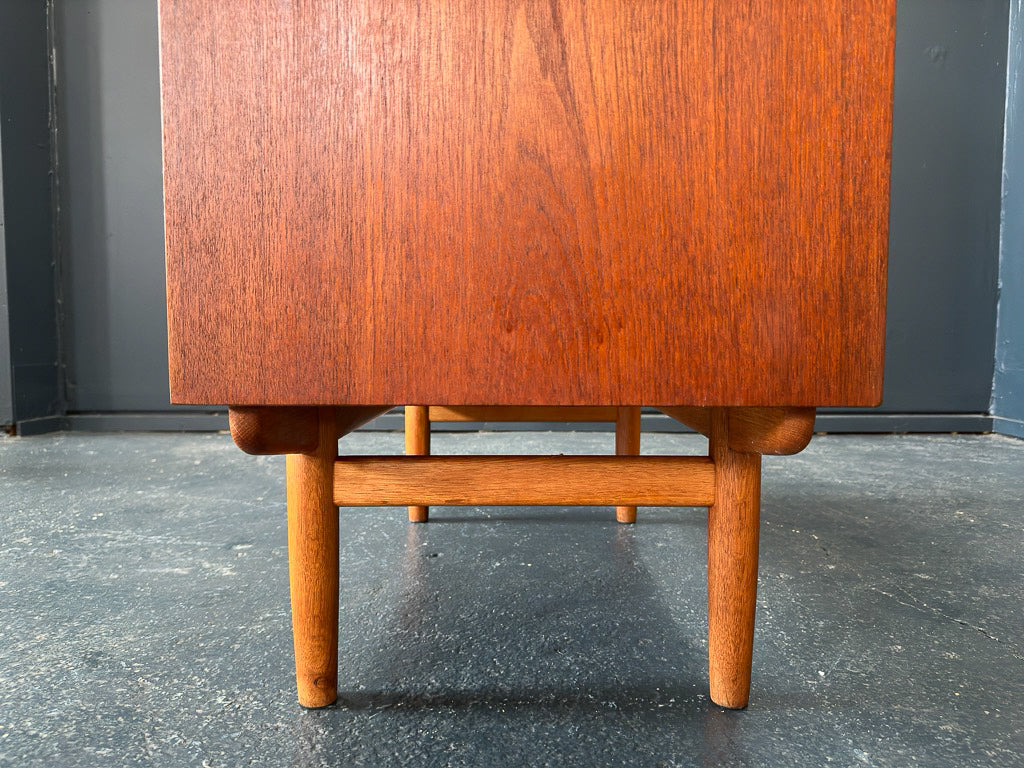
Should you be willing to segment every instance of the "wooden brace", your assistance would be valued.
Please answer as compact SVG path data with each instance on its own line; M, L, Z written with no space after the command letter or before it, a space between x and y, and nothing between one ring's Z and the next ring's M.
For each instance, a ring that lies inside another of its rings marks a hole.
M308 454L316 451L319 445L320 433L321 408L314 406L230 406L229 411L229 425L233 440L242 451L254 455ZM340 438L389 410L392 406L340 406L332 408L336 438Z
M709 438L712 434L712 412L716 410L727 411L729 449L736 452L769 455L789 455L798 453L806 447L814 433L815 408L793 407L733 407L725 409L715 409L708 407L658 407L664 413Z
M710 456L636 456L632 438L624 438L617 456L461 456L337 457L337 438L387 410L383 407L232 407L232 435L241 448L251 453L288 453L289 551L299 703L311 708L334 702L337 688L338 506L459 505L604 505L608 504L709 506L708 553L711 700L726 708L744 708L749 699L757 578L761 453L792 453L806 445L813 429L813 409L765 408L663 408L665 412L710 436ZM416 418L429 424L427 408L420 406ZM413 449L426 453L430 450L418 437ZM628 421L639 414L620 414L619 421Z

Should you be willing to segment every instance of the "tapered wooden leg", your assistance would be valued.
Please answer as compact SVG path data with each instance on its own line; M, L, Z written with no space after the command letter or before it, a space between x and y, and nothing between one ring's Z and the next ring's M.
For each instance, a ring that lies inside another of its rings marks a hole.
M641 427L641 407L621 407L617 409L616 432L616 455L638 455L640 451ZM636 523L637 506L617 506L616 510L617 522L622 523Z
M726 408L716 408L712 413L710 445L715 469L715 500L710 509L708 543L710 644L710 687L712 700L723 707L737 709L746 707L749 700L757 582L761 461L761 454L741 453L729 449L729 423Z
M405 406L406 455L430 455L430 431L429 410L427 406ZM409 506L408 510L410 523L423 523L428 521L429 507L425 506Z
M318 445L313 453L287 455L287 481L289 562L298 698L302 706L313 708L331 705L337 698L339 572L339 515L333 499L333 470L337 455L337 433L334 408L319 408L318 412L319 426Z

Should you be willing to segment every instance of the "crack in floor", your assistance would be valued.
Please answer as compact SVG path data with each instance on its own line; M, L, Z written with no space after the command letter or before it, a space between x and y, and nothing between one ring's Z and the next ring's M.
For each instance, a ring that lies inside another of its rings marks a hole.
M967 621L948 614L939 609L924 602L902 587L896 586L898 590L907 596L912 602L903 601L896 595L871 585L870 590L890 598L900 604L914 609L920 612L940 617L976 631L999 644L1006 645L1007 643L991 633L983 627L971 623ZM1012 650L1011 655L1018 659L1024 660L1024 656Z

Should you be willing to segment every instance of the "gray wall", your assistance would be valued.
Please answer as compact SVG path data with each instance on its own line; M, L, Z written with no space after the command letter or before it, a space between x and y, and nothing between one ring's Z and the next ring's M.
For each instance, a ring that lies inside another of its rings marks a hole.
M13 403L13 376L10 351L9 305L7 296L6 253L5 209L3 193L3 99L0 93L0 424L9 425L15 422Z
M1004 0L901 0L896 65L885 410L894 412L987 413L991 394L999 230L999 210L1008 5Z
M67 389L71 411L131 411L168 409L161 161L161 145L156 0L55 0L58 61L58 111L61 127L59 148L63 211L64 291L67 310L65 333L68 366Z
M931 420L889 420L897 428L969 429L986 427L992 384L1008 0L902 0L897 55L887 376L884 412L891 414L932 414ZM65 292L68 310L66 327L70 409L76 411L168 411L163 274L156 1L152 0L55 0L59 66Z
M2 204L0 235L0 309L3 313L0 330L8 326L0 345L0 419L22 421L45 420L63 411L62 377L60 367L53 194L51 179L50 73L48 19L48 3L37 0L1 0L0 7L0 200Z
M1005 131L1003 189L1003 220L1000 273L1000 297L998 320L993 401L992 407L996 430L1024 438L1024 0L1013 0L1011 12Z

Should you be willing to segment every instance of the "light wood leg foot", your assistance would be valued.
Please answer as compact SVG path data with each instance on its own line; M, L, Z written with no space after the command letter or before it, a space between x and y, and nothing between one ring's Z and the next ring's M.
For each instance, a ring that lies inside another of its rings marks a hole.
M710 645L710 687L712 701L721 706L734 709L746 708L749 700L757 582L761 461L761 454L736 452L729 448L729 422L726 408L712 411L711 436L711 455L716 471L714 504L710 507L708 543Z
M427 406L406 406L405 409L406 455L430 455L430 431L429 410ZM413 523L424 523L428 521L429 515L429 506L414 505L408 507L409 521Z
M641 407L621 407L617 409L616 432L616 455L638 455L640 451L641 425ZM617 506L616 511L616 518L619 523L628 524L635 523L637 518L637 506Z
M333 500L333 470L337 455L337 434L334 408L319 408L319 442L314 452L287 455L287 489L289 562L298 698L302 706L313 708L328 706L337 699L338 619L339 591L339 514Z

